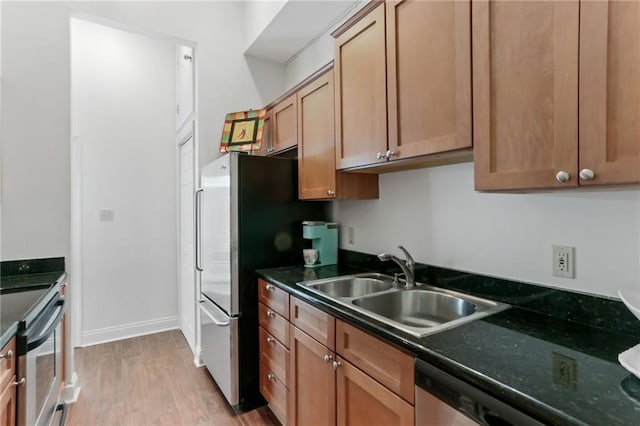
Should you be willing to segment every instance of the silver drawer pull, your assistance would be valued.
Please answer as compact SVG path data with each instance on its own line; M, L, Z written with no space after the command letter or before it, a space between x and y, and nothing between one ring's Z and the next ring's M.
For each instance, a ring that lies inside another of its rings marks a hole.
M275 343L275 339L272 337L267 337L266 341L271 344Z
M12 383L13 386L20 386L25 385L26 381L26 378L22 377L19 381L15 382Z
M0 354L0 359L11 359L13 356L13 351L11 350L9 350L5 353L7 354Z
M275 286L271 284L266 284L265 289L268 291L273 291L275 288Z
M342 366L341 362L337 361L334 361L332 364L333 369L336 370L340 367Z
M272 381L275 381L276 377L274 374L270 373L268 373L267 376L268 379Z
M267 317L271 318L275 318L276 314L273 311L269 310L266 313Z
M323 359L324 363L328 363L334 358L330 355L324 355Z

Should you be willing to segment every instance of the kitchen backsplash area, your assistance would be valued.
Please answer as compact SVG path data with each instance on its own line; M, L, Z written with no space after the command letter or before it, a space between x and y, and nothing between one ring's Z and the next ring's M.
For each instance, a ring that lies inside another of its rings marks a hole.
M611 188L604 190L577 190L533 191L521 193L486 193L474 191L472 162L380 175L380 197L376 200L334 202L332 219L340 224L340 248L372 254L384 252L400 253L395 247L402 244L410 251L417 261L448 268L512 280L528 282L577 292L617 298L618 289L640 291L640 192L636 186ZM552 249L553 245L571 246L576 248L575 279L552 277Z

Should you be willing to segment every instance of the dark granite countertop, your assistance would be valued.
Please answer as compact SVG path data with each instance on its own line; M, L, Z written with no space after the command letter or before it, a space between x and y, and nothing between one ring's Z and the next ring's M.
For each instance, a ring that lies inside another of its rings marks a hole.
M53 258L49 259L41 259L1 262L0 267L0 347L4 346L17 332L19 324L32 309L39 304L40 300L48 295L48 289L60 283L66 277L63 258Z
M320 296L295 283L297 282L362 272L363 268L338 265L311 269L298 266L258 270L258 275L302 299L342 319L355 324L388 341L404 348L424 360L454 375L486 392L548 424L567 425L623 425L640 424L640 380L623 368L617 361L617 354L640 342L637 325L630 322L622 309L617 315L621 320L607 320L608 328L599 327L601 321L589 317L579 322L573 309L565 309L552 316L546 311L555 303L545 301L553 292L559 299L588 308L589 296L565 294L561 291L520 283L498 286L484 285L492 279L476 280L476 291L464 291L458 280L451 279L455 290L508 302L513 306L505 311L422 338L414 337L342 306L328 298ZM563 362L575 364L575 377L567 381L555 375L553 366ZM603 299L601 303L593 302L595 312L616 310L620 302ZM432 275L430 281L420 281L447 287L447 274L439 271L437 280ZM578 302L566 298L576 297Z

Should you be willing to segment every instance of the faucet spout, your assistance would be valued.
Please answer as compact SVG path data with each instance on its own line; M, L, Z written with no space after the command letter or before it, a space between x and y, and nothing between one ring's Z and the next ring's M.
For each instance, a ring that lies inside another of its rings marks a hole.
M415 286L414 270L415 266L415 262L412 257L404 247L400 246L398 247L402 250L406 257L406 260L403 260L391 254L385 253L378 254L378 258L382 261L392 261L396 263L402 270L406 278L406 287L411 287Z

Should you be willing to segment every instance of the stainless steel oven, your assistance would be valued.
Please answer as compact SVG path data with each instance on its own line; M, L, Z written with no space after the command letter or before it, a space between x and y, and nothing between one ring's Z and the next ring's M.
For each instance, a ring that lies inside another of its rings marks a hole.
M51 290L49 298L42 301L44 305L41 309L36 309L33 316L24 320L23 328L17 335L17 375L19 384L17 398L17 426L48 426L52 423L56 410L63 410L60 422L64 424L66 409L65 404L58 404L58 399L62 378L62 321L66 308L66 301L59 294L55 285Z

